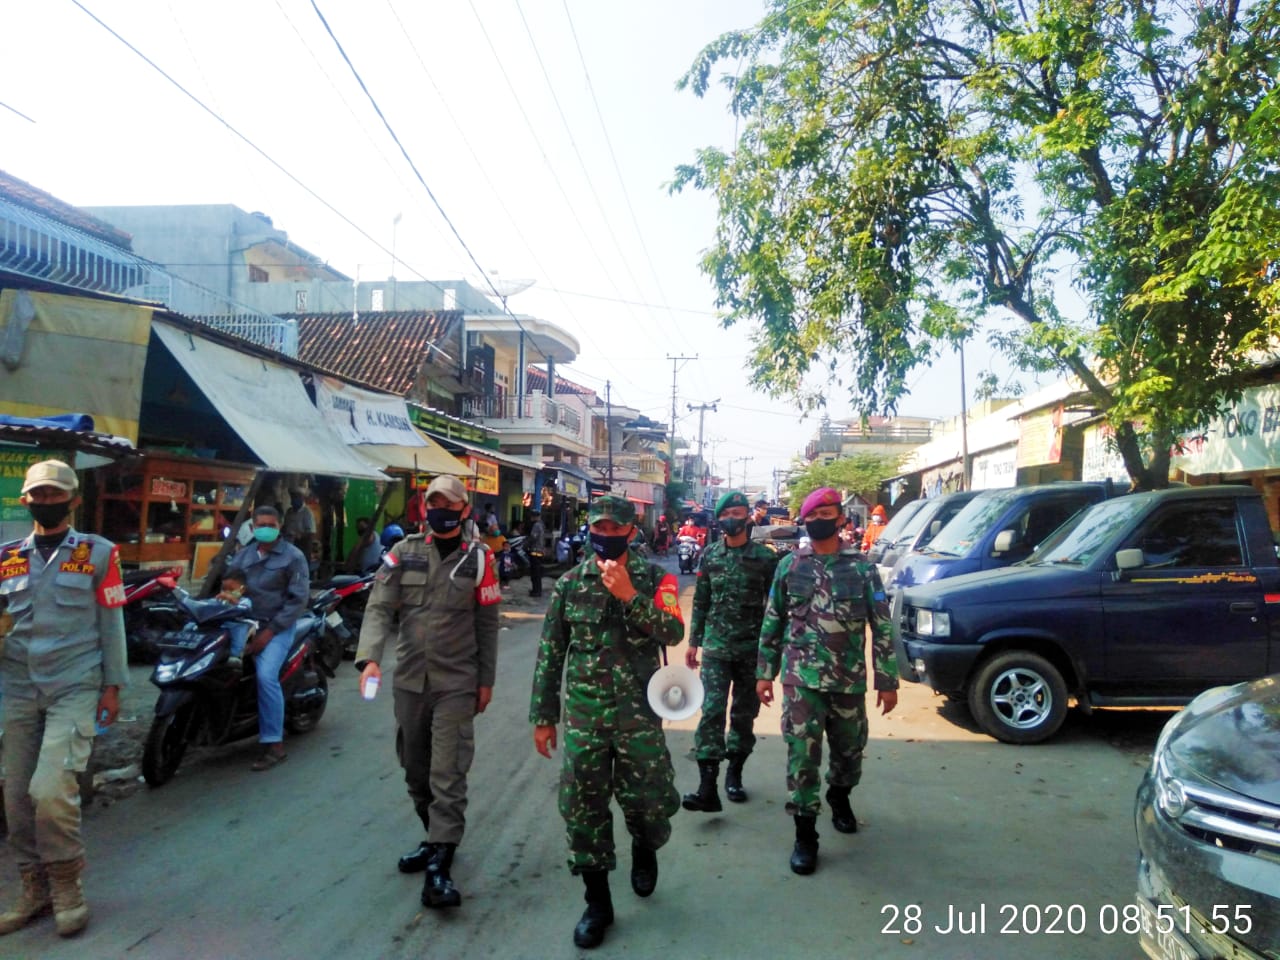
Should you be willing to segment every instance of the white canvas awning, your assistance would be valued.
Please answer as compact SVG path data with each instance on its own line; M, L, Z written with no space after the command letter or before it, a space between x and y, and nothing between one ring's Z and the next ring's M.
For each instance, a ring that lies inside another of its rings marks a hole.
M394 469L436 475L442 474L465 475L468 468L438 444L415 428L410 419L404 399L392 394L367 390L330 377L317 376L315 380L316 406L331 428L362 457L381 469Z
M386 480L386 475L352 450L329 426L309 398L296 370L270 360L239 352L208 339L157 321L152 329L221 416L268 469L281 472L340 476Z

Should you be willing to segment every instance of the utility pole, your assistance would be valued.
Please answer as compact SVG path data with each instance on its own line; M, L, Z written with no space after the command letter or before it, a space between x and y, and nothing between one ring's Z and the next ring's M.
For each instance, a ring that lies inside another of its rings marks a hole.
M681 361L697 360L699 356L677 356L667 355L667 359L671 360L673 364L672 403L671 404L671 425L669 439L670 466L674 476L675 470L676 415L677 405L677 378L678 368L677 364Z
M612 432L611 403L611 382L606 379L606 418L607 440L607 465L608 480L611 486L614 480L613 471Z
M745 473L746 469L745 464L755 457L747 456L730 459L729 476L729 488L733 489L732 478L732 466L734 462L743 462L743 483L740 485L745 487Z
M960 365L961 409L962 457L962 471L963 481L962 490L967 491L971 488L971 472L972 468L968 445L967 414L967 399L965 381L964 352L964 342L962 339L958 346Z
M699 414L698 457L698 472L694 485L695 495L694 499L699 503L703 503L703 486L701 482L704 467L703 459L704 418L707 410L716 411L719 398L711 403L706 403L695 406L691 404L686 404L690 412L697 410Z

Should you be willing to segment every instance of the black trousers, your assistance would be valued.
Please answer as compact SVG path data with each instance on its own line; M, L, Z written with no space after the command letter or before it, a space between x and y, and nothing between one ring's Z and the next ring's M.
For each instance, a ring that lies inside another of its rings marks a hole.
M541 553L529 553L530 565L531 595L541 595L542 591L542 566L543 558Z

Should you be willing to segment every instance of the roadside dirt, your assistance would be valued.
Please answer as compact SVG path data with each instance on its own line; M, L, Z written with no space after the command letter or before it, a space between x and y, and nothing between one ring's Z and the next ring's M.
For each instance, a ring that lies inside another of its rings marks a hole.
M82 802L87 809L94 805L106 807L135 793L145 785L141 772L141 760L152 719L158 689L150 681L151 665L132 665L130 669L130 684L121 692L119 718L107 731L96 738L88 769L80 778ZM502 615L505 629L512 623L541 618L545 609L545 598L528 597L528 580L516 580L504 591ZM348 662L339 668L335 684L348 680L354 685L355 674ZM543 588L549 592L549 583Z

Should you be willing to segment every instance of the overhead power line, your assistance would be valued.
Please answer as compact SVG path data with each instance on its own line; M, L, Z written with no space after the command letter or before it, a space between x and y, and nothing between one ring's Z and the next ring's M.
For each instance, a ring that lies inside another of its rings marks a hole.
M543 277L550 278L550 273L542 263L533 244L529 242L521 229L519 222L507 206L478 153L474 148L419 51L411 33L406 27L390 0L386 0L388 6L426 79L458 134L460 141L471 157L475 169L480 173L495 200L510 224L513 232L528 252L535 266ZM626 374L613 363L591 334L589 325L581 322L561 291L552 286L546 288L557 294L568 315L575 321L589 343L600 353L602 360L616 372L621 380L633 387L640 388Z
M589 93L605 140L615 173L622 191L633 228L665 309L670 310L661 280L644 238L644 232L641 228L625 181L617 157L582 49L569 7L568 0L563 0L565 14L584 75ZM678 325L675 326L687 344L688 340Z
M601 216L602 221L627 274L638 293L643 291L630 266L630 259L622 248L607 211L601 199L560 100L522 7L520 0L515 0L517 9L526 34L574 154L577 159L589 191ZM668 331L660 326L663 336L667 337Z
M71 0L72 3L174 86L179 91L282 174L377 248L390 255L391 251L358 224L284 166L217 112L206 104L154 61L90 10L79 0ZM444 288L438 283L429 279L409 264L405 265L424 282L443 292Z

